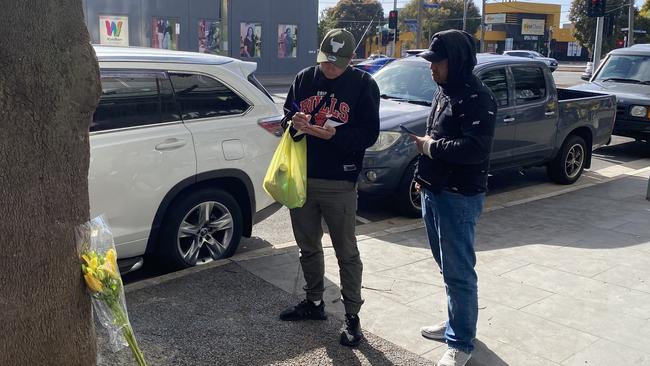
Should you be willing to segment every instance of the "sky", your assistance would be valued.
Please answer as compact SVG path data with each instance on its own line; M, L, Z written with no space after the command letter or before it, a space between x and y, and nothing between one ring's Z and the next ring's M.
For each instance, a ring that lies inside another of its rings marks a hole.
M569 12L570 8L571 0L537 0L535 1L525 1L528 2L544 3L555 4L560 4L562 7L562 12L561 23L565 23L569 22L568 17ZM319 0L319 14L323 9L334 6L338 3L338 0ZM380 0L387 16L387 12L393 9L394 4L394 0ZM406 4L412 0L397 0L397 7L398 9L402 7ZM640 8L643 4L643 0L635 0L635 5ZM478 0L470 0L476 4L480 12L481 6L481 2ZM495 2L499 2L492 0L487 0L488 3Z

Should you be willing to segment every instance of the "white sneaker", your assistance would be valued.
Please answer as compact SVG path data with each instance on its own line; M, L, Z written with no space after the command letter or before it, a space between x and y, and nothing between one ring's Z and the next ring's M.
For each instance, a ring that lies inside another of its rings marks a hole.
M438 360L437 366L464 366L468 361L471 357L471 354L466 353L458 349L449 347L445 353L439 361Z
M428 339L439 341L445 341L446 321L444 321L436 325L421 327L421 335Z

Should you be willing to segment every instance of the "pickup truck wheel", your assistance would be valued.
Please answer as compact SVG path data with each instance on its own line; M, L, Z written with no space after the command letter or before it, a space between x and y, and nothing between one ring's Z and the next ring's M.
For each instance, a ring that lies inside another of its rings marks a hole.
M578 180L584 169L587 156L587 150L585 141L582 137L575 135L570 135L565 141L557 156L547 166L547 173L551 180L559 184L571 184Z
M420 193L415 188L415 182L413 179L416 167L415 162L410 163L403 176L398 187L396 195L396 202L397 210L403 215L407 217L417 218L422 216Z
M235 199L229 194L223 191L215 189L205 189L192 192L170 206L161 231L159 254L160 259L172 269L186 268L231 256L238 247L243 232L243 220L241 210Z

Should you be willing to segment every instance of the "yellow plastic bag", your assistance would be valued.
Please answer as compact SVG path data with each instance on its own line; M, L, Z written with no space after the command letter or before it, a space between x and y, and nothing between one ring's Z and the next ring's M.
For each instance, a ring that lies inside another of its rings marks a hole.
M306 137L297 142L293 141L288 128L284 133L282 138L274 154L266 173L263 184L264 190L274 199L278 202L289 208L295 208L302 207L306 200L306 190L307 180L306 173L307 169L306 152Z

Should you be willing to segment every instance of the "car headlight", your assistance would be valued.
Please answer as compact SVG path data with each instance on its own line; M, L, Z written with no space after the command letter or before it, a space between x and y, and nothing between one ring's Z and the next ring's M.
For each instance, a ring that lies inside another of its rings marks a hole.
M402 134L398 132L384 131L380 131L378 138L375 144L366 150L369 151L382 151L387 149L394 145L398 140Z
M648 113L648 108L644 106L633 106L630 110L630 115L634 116L635 117L642 117L640 118L646 117L646 116Z

